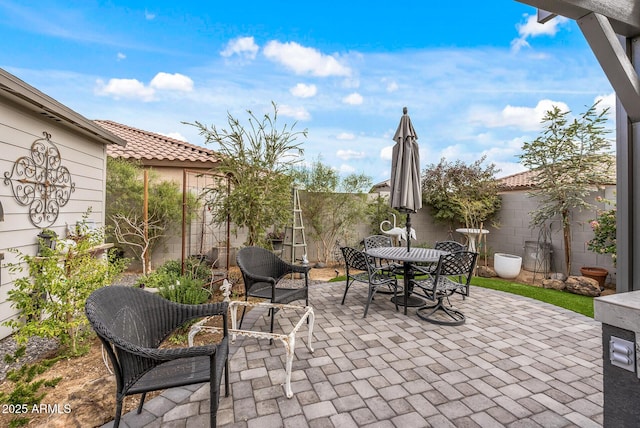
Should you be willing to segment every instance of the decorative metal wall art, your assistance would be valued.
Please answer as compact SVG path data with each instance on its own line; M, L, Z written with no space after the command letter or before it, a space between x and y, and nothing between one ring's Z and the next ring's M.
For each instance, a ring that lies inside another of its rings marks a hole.
M68 203L71 194L75 189L75 185L71 180L70 172L66 167L61 165L62 160L58 148L50 141L51 136L47 131L43 132L44 137L34 141L31 147L29 156L22 156L15 161L11 172L4 172L4 183L11 186L14 197L20 205L29 207L29 219L34 226L43 228L52 225L57 219L60 209Z

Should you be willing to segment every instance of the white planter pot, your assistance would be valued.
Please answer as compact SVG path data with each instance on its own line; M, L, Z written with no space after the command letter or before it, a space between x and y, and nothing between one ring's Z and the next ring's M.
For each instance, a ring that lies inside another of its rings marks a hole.
M511 279L516 278L519 274L521 269L522 261L522 257L514 255L502 253L494 253L494 269L496 273L499 277L507 279Z

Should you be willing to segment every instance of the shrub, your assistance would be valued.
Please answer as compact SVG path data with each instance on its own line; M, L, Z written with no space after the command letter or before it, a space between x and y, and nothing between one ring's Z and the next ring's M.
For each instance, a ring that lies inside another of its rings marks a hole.
M589 250L599 254L610 254L615 266L617 254L616 234L617 228L617 223L616 219L617 209L615 206L615 202L607 200L601 197L595 198L599 202L603 202L609 205L613 205L613 208L606 210L599 210L596 218L589 223L594 233L594 238L589 241L587 245Z

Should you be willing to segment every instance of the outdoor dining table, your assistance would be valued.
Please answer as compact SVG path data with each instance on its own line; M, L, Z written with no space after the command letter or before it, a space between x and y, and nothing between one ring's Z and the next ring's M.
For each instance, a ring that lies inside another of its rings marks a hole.
M404 292L401 299L396 298L398 305L404 306L404 314L407 315L407 307L418 307L427 304L423 299L416 296L411 296L410 281L413 272L412 263L437 263L441 255L448 254L448 252L440 250L424 248L389 247L378 247L366 250L365 253L375 258L388 260L403 261L404 279ZM392 298L393 303L397 302Z

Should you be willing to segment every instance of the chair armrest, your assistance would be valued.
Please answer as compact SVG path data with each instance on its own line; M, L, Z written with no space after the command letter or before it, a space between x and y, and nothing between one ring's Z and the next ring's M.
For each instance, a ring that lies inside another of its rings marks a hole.
M208 345L204 346L199 346L183 348L140 348L139 353L145 357L158 361L169 361L184 358L203 356L212 356L216 354L217 349L217 345Z
M243 274L244 275L250 279L255 282L269 282L273 284L271 285L276 285L276 279L272 277L263 276L250 273L245 271Z
M307 265L299 265L291 264L287 263L293 273L302 273L306 274L310 271L311 267Z
M202 304L182 304L173 302L179 309L189 314L190 318L201 317L205 317L217 315L226 315L228 308L228 302L222 302Z

